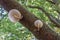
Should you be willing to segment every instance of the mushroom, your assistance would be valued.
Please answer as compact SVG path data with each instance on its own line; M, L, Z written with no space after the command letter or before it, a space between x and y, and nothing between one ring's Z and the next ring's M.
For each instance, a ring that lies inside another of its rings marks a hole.
M16 9L11 9L13 10L10 10L8 14L8 19L9 17L10 21L14 23L17 22L23 18L23 17L20 12Z

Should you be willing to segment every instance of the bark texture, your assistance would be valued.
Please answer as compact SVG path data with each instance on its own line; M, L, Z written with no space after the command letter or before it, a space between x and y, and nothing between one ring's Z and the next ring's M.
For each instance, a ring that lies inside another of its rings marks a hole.
M0 0L0 3L5 9L6 10L9 12L9 10L14 9L16 9L20 11L23 16L23 19L19 21L21 23L32 32L35 36L37 38L40 40L60 40L60 36L52 30L51 29L50 27L43 22L44 25L43 26L39 31L37 29L34 25L34 21L36 20L40 20L31 13L27 10L20 4L13 0Z

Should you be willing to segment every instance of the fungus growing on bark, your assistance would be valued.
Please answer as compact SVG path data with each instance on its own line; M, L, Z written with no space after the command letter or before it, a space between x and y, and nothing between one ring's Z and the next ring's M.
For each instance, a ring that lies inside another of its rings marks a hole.
M23 17L20 12L16 9L11 9L13 10L10 10L8 14L8 19L9 17L10 21L14 23L17 22L23 18Z

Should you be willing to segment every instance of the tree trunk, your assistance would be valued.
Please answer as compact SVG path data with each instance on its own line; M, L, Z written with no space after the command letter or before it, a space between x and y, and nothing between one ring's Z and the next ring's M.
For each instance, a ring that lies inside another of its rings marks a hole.
M60 40L60 36L58 34L51 30L51 28L43 22L43 27L38 31L36 27L34 25L34 21L36 20L40 20L36 17L34 16L36 15L34 15L28 11L20 4L13 0L0 0L0 3L5 9L6 10L9 12L9 10L14 9L16 9L20 11L23 16L23 19L19 21L21 23L32 32L33 36L34 34L36 38L40 40Z

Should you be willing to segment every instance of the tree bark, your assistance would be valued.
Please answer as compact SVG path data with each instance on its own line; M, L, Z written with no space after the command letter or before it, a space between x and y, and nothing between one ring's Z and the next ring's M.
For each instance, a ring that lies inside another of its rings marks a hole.
M20 11L23 16L23 19L19 21L21 23L32 32L33 36L34 34L36 38L40 40L60 40L60 36L51 29L48 25L43 22L43 26L38 32L38 30L34 25L34 21L36 20L40 20L36 17L34 16L36 15L34 15L25 9L22 5L17 2L13 0L0 0L0 3L5 9L6 10L9 12L9 10L14 9L16 9Z

